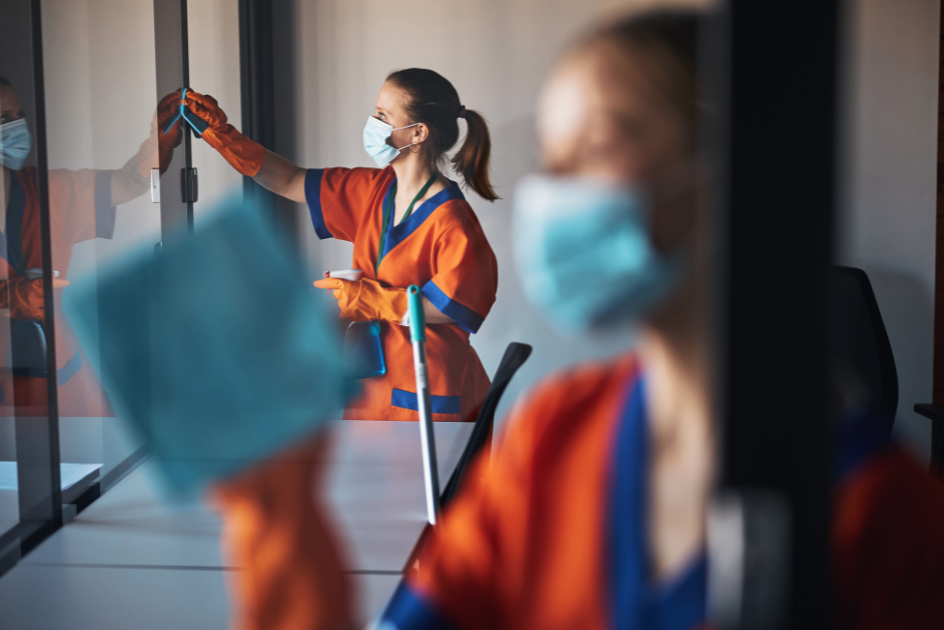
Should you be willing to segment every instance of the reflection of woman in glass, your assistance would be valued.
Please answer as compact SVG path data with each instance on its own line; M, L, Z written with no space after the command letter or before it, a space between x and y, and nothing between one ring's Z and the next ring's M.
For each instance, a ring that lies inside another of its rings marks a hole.
M96 375L78 346L70 326L59 307L61 289L69 284L67 278L73 244L96 238L111 238L115 228L116 206L147 193L149 188L150 168L158 166L159 143L155 125L150 138L143 143L138 153L120 170L49 170L48 177L52 263L59 276L52 281L55 291L56 362L59 387L59 413L63 416L99 416L112 415ZM9 81L0 77L0 233L0 317L44 323L44 305L42 279L42 253L37 168L24 165L32 147L32 140L21 103ZM15 404L19 415L44 415L46 411L46 380L20 366L11 365L9 331L24 332L19 324L0 321L0 407ZM169 159L170 151L179 138L180 129L177 125L168 135L160 137L162 171ZM162 101L158 117L167 120L177 104L173 95Z

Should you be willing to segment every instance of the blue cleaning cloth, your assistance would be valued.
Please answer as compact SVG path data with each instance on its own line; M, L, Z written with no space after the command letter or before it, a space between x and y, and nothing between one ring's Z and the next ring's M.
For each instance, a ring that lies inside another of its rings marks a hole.
M196 135L200 137L209 125L206 121L196 115L183 103L187 92L187 88L183 88L181 92L181 102L177 116L176 116L167 123L164 129L165 136L169 132L178 121L182 119L187 122Z
M210 481L226 477L315 433L330 419L337 418L353 386L342 376L341 345L333 322L297 263L288 256L289 246L253 208L234 202L209 219L195 235L165 247L159 256L149 246L126 261L100 272L98 279L80 280L64 292L64 306L84 347L96 347L103 385L119 415L150 444L160 475L171 498L191 498L202 492Z

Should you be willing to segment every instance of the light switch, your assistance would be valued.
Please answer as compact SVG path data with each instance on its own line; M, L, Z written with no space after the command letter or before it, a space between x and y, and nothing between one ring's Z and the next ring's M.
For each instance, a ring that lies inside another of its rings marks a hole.
M150 186L152 203L160 203L160 169L156 168L151 168L151 175Z

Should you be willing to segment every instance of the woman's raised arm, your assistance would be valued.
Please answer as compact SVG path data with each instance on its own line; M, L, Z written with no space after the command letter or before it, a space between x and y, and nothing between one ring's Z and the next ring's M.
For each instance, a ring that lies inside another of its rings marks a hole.
M305 203L304 181L306 171L284 158L266 149L259 144L242 134L229 123L226 115L213 97L188 90L185 97L184 102L190 112L205 122L207 126L202 132L201 137L216 150L241 174L252 177L262 186L275 193L299 203Z
M298 203L306 203L305 188L305 179L307 170L298 166L287 159L267 149L260 169L254 178L257 183L276 194Z

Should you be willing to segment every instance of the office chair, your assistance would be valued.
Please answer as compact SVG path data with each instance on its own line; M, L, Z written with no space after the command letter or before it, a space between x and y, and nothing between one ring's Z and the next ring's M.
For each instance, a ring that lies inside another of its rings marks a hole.
M932 424L932 432L931 455L929 469L932 476L944 482L944 405L928 404L915 404L913 408L915 412L931 420Z
M441 508L444 510L456 495L466 473L474 459L489 443L494 423L494 416L502 396L515 373L524 364L531 354L533 349L530 345L512 342L506 349L477 418L468 442L449 480L441 494ZM432 531L432 527L427 524L410 553L404 565L403 573L407 574L414 566ZM402 587L402 581L397 591Z
M931 475L940 480L944 481L944 406L932 404L914 404L914 411L932 421L932 434L931 455L929 468Z
M12 370L15 375L28 377L47 378L47 346L44 331L40 322L36 320L9 319L10 327Z
M477 418L468 442L441 496L441 505L443 509L449 504L456 494L464 475L476 456L490 440L494 423L494 416L502 396L515 373L524 364L531 354L533 349L531 345L513 342L507 347Z
M882 420L889 435L895 419L899 395L897 371L891 346L871 284L866 273L862 269L840 266L833 266L830 278L830 301L829 341L833 367L833 376L847 383L853 381L867 399L870 408Z

